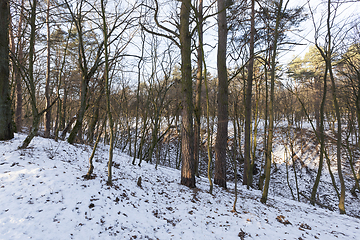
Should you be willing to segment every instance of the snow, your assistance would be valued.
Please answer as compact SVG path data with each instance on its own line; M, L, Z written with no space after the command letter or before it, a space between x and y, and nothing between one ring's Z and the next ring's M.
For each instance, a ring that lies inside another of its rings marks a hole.
M108 152L106 146L99 146L94 161L96 178L86 181L82 176L86 174L91 147L83 145L71 145L65 142L37 137L33 140L28 149L22 150L17 149L26 135L16 134L14 139L0 142L0 239L155 239L327 239L360 239L360 223L359 219L284 198L270 195L266 205L260 203L261 192L257 190L247 190L243 185L238 186L238 201L236 205L237 213L231 212L234 199L234 185L228 182L228 191L215 186L213 195L208 194L209 184L206 178L197 178L197 189L190 189L180 184L180 171L158 165L157 171L154 166L143 162L141 167L132 165L132 158L116 150L114 153L113 186L106 186ZM137 181L141 175L141 187L137 186Z

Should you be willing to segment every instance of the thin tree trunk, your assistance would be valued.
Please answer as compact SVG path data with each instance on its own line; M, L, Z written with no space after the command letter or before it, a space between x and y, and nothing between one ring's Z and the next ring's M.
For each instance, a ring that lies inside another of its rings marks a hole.
M235 187L234 185L235 190L235 196L233 206L233 210L232 208L231 212L236 212L236 205L238 196L237 191L237 180L238 182L237 175L237 137L237 133L235 116L234 115L233 124L234 133L233 140L233 154L232 158L235 181ZM236 101L235 99L234 106L234 113L236 110Z
M62 115L62 119L60 119L60 128L63 129L65 128L65 126L67 115L67 103L68 93L68 89L65 83L64 86L64 94L63 99L62 108L61 110L63 114ZM64 134L64 137L61 138L64 138L65 136ZM76 120L75 118L74 121ZM73 119L72 117L71 119ZM63 132L62 135L63 136Z
M265 80L265 100L264 119L264 139L263 143L264 155L265 163L263 167L261 164L261 171L264 167L264 171L266 168L267 156L267 139L268 121L268 77L267 64L265 61L264 65L264 69L265 73L264 72ZM262 190L263 188L265 177L265 171L264 172L259 178L259 190Z
M94 168L93 162L93 158L94 158L98 143L99 143L103 129L105 125L107 119L106 116L99 132L98 131L98 135L94 145L93 148L91 155L89 159L89 169L87 173L84 177L86 179L91 179Z
M142 32L141 31L142 49L141 53L141 57L139 60L137 68L138 68L138 74L137 78L138 82L137 82L136 101L136 109L135 124L135 128L134 147L134 154L132 164L135 165L135 162L137 154L137 148L138 130L139 113L140 97L140 93L141 75L141 67L143 59L144 53L145 38L145 34Z
M329 62L330 66L329 68L330 78L332 85L332 92L337 121L338 121L337 132L337 168L341 187L340 192L340 197L338 206L339 208L340 214L344 214L346 213L345 208L345 184L343 175L342 170L341 155L342 135L341 137L342 132L341 125L341 117L339 105L337 99L336 90L336 86L331 66L331 60L329 56ZM330 1L329 0L329 4L330 6Z
M36 20L36 14L37 0L33 0L31 8L30 23L30 38L29 55L28 60L29 58L28 76L27 85L29 92L31 100L30 99L31 104L32 114L33 120L31 129L28 135L25 139L22 144L19 148L22 149L26 148L30 144L31 140L35 137L38 132L38 129L40 120L40 116L37 109L36 92L34 78L34 58L35 42Z
M333 75L332 66L332 54L331 23L332 25L331 18L331 0L328 0L327 5L327 27L326 44L326 48L325 52L316 42L316 45L326 64L326 67L329 72L332 88L331 87L332 93L333 101L335 109L336 117L338 125L337 126L337 167L341 188L339 199L339 203L338 207L339 207L340 214L345 214L345 204L344 206L345 198L345 185L343 176L342 172L341 155L341 149L342 139L341 132L342 134L341 123L341 117L339 105L337 100L335 79ZM335 190L337 185L334 185Z
M250 41L249 45L250 53L250 59L248 65L248 71L246 91L245 98L245 141L244 158L245 156L244 162L244 166L243 185L247 185L248 189L252 184L251 155L251 126L252 104L252 95L253 75L254 53L254 46L255 24L255 11L254 7L255 3L255 0L251 0L251 24Z
M105 70L104 74L105 82L106 97L107 109L107 115L109 120L110 136L109 158L108 163L108 178L107 183L108 185L112 185L112 166L113 158L114 136L114 124L112 116L110 99L111 93L110 95L109 63L109 58L108 33L106 20L104 0L101 0L101 7L102 13L103 27L102 31L103 31L104 42L105 58Z
M49 108L51 103L50 100L50 0L47 0L46 20L47 38L47 52L46 73L46 79L45 90L46 108ZM44 137L49 137L50 135L51 112L49 109L45 114L44 123L45 121Z
M283 0L280 0L278 5L276 22L274 36L273 45L273 49L271 64L271 79L270 92L269 115L269 122L267 150L265 176L265 182L262 196L261 201L262 203L266 203L267 199L270 180L271 163L272 147L273 136L274 126L274 93L275 83L276 61L277 52L278 36L278 31L283 11L282 8Z
M203 0L199 0L198 13L198 42L197 55L198 53L197 60L197 72L196 87L195 108L194 113L195 113L194 136L194 148L195 168L195 172L196 176L199 176L199 155L200 139L201 117L201 94L203 73L202 66L203 59L202 58L203 52L202 54L203 34Z
M323 94L322 101L320 107L320 113L319 129L315 129L319 131L320 139L320 150L319 163L317 175L312 189L311 197L310 197L312 206L313 205L315 205L315 199L320 179L323 166L324 154L325 147L324 128L324 111L326 98L327 88L327 78L328 66L326 63L325 70L323 81Z
M23 102L22 97L22 77L20 71L21 71L20 67L23 66L24 62L23 58L23 46L22 33L23 29L24 9L24 0L21 1L19 20L17 34L17 41L18 47L17 46L18 51L17 54L17 63L14 63L14 70L16 89L16 94L15 115L15 120L16 130L17 132L21 132L22 126L22 122L23 118L22 113L22 106ZM15 56L15 44L13 44L14 50L13 48L12 52Z

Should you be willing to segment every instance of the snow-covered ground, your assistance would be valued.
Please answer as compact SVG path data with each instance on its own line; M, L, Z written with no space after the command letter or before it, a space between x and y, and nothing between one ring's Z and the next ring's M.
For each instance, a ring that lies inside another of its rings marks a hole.
M95 158L95 169L96 179L84 180L82 176L86 174L91 147L82 145L71 145L63 141L55 142L54 140L37 137L33 140L28 149L22 150L17 149L26 135L16 134L14 139L0 142L0 239L110 239L267 239L360 239L360 220L355 218L281 197L270 196L266 205L260 203L261 191L249 190L239 185L239 198L236 205L237 213L231 212L234 199L234 185L229 182L227 191L215 187L213 196L208 193L209 185L206 178L197 178L197 189L191 189L180 185L180 171L160 166L156 170L152 164L142 163L141 167L131 165L132 158L119 152L114 152L113 187L106 186L108 153L106 147L100 145ZM141 175L141 187L137 186L138 179Z

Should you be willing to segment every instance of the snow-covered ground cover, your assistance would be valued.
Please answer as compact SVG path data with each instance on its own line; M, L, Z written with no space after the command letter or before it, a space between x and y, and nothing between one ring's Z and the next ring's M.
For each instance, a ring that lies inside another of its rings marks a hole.
M106 186L107 173L106 168L108 153L106 147L100 145L95 158L95 179L84 180L82 176L86 174L91 147L83 145L71 145L63 141L56 142L53 140L36 137L28 149L22 150L17 149L26 135L16 134L13 140L0 142L0 239L146 239L293 239L360 239L360 223L359 219L284 198L270 195L266 205L260 203L261 191L249 190L239 185L239 198L236 205L237 213L231 212L234 198L234 185L229 182L227 191L215 187L213 196L208 193L209 184L206 178L197 178L197 189L189 189L180 184L180 171L160 166L155 170L154 165L143 163L141 167L131 165L132 158L119 152L114 152L113 187ZM136 184L141 175L141 188Z

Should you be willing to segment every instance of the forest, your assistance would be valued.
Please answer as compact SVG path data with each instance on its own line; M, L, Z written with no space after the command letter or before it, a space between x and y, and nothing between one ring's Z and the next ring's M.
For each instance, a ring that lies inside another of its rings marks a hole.
M179 169L181 173L180 184L195 190L200 177L208 178L208 192L213 195L216 186L226 190L229 183L235 184L235 198L232 210L236 212L237 184L261 191L260 203L266 204L271 190L276 195L359 218L360 211L351 204L359 202L360 186L360 23L359 1L305 0L301 1L285 0L207 0L183 0L179 1L147 0L116 1L110 0L5 0L0 2L0 140L11 141L15 133L27 135L17 149L22 150L31 149L33 139L38 136L75 145L84 144L91 150L84 179L96 181L94 162L97 149L100 143L108 147L106 159L107 173L107 185L111 187L116 176L113 168L118 165L114 159L114 151L120 151L131 157L131 166L138 167L150 162L156 170L161 166Z

